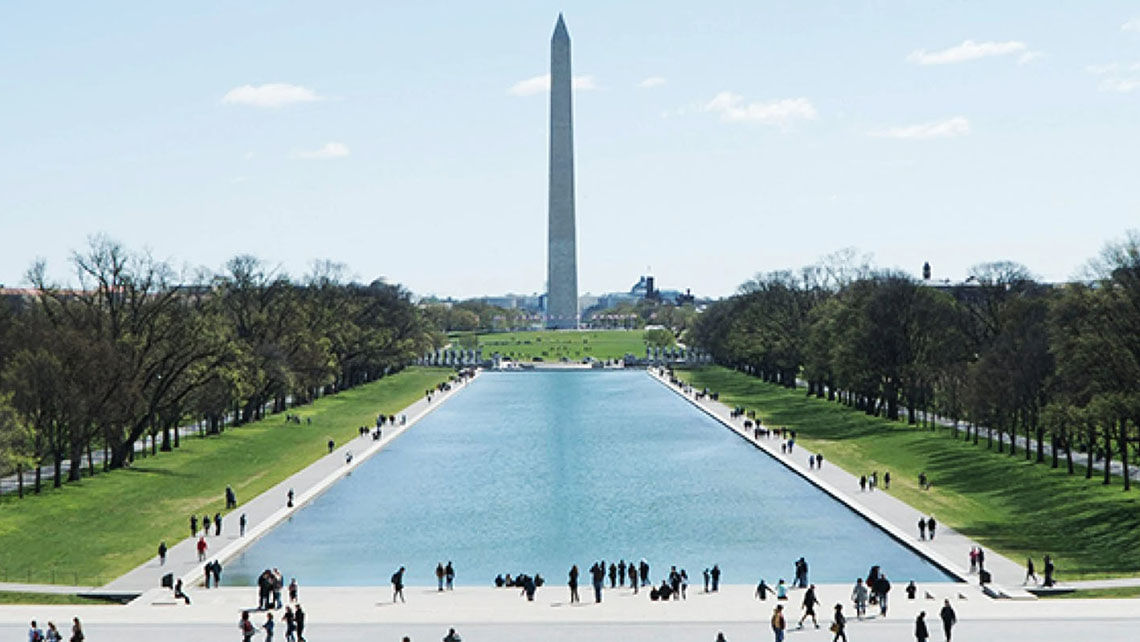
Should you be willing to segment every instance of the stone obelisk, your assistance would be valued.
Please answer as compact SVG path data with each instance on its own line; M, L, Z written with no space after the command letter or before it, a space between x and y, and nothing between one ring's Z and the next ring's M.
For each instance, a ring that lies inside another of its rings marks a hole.
M546 328L578 328L578 302L576 256L572 107L572 85L569 35L560 13L551 40L550 134L548 222L548 263Z

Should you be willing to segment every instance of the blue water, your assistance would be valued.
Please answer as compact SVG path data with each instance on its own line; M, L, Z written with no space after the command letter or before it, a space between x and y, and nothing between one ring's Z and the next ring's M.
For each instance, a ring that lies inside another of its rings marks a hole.
M803 555L809 562L812 582L850 582L878 563L894 580L948 581L945 574L640 371L569 372L487 373L227 565L224 584L251 585L262 568L277 567L303 585L384 585L395 568L406 565L408 585L434 585L436 563L453 560L459 584L489 585L497 573L538 573L561 585L571 564L578 564L583 574L593 560L647 559L657 581L670 564L687 569L693 584L699 584L702 569L719 563L724 584L791 579L794 560Z

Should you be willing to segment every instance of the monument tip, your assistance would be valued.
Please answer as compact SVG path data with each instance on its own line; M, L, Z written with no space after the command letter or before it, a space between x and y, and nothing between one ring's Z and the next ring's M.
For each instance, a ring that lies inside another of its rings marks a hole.
M567 29L564 20L562 12L558 13L558 17L554 31L555 35L564 35L568 36Z

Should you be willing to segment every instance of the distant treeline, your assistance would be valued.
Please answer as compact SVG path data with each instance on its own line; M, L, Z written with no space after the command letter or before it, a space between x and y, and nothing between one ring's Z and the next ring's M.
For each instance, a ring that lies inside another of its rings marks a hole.
M1021 435L1032 445L1023 455L1045 462L1047 445L1054 468L1063 455L1073 473L1072 450L1091 452L1105 463L1104 483L1110 483L1108 462L1120 461L1126 472L1135 459L1140 429L1140 233L1130 232L1122 241L1111 243L1087 265L1087 279L1060 284L1040 283L1019 263L999 262L976 265L962 284L928 282L897 271L876 269L853 251L844 251L797 271L779 271L758 276L742 285L736 295L712 305L698 318L689 339L712 353L717 361L791 388L803 382L809 394L841 402L868 413L898 419L905 408L908 423L929 425L934 414L965 424L976 444L980 425L991 448L996 435L997 451L1017 452L1014 436Z
M150 437L152 450L168 450L179 445L178 426L188 420L202 423L206 431L220 432L226 423L240 424L326 394L377 379L443 343L438 329L412 302L407 290L378 280L367 285L345 282L343 266L326 262L315 263L312 273L296 281L247 255L230 259L222 272L179 273L171 265L97 236L87 250L72 255L78 283L66 287L50 282L42 261L28 270L29 290L0 299L0 474L36 468L35 490L40 486L39 466L54 464L53 484L80 478L85 461L90 475L95 472L92 451L103 451L102 468L120 468L134 458L135 444Z

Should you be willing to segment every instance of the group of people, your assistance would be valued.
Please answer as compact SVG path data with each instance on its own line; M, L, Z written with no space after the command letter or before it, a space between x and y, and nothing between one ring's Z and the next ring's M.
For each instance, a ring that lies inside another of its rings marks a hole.
M672 566L669 573L662 581L661 585L650 589L649 596L651 601L663 601L683 599L687 599L688 577L687 572L683 569L678 570L676 566ZM707 568L705 572L707 579L709 572ZM708 587L706 578L706 591ZM719 579L719 568L717 572Z
M258 577L257 581L258 587L258 610L281 609L283 605L281 595L284 585L283 574L276 568L264 570ZM298 590L296 579L292 578L289 587L289 596L290 602L296 602Z
M537 573L532 577L525 573L520 573L513 576L509 573L504 575L502 574L497 575L494 580L494 584L496 588L517 588L524 587L524 579L529 578L535 582L536 586L541 587L545 582L541 575Z
M437 564L435 573L437 578L438 590L443 592L445 583L447 590L453 590L453 584L455 576L455 571L450 559L445 566L441 563Z
M222 566L218 560L214 560L214 561L206 563L203 570L205 583L205 588L209 589L211 586L211 580L213 580L214 588L220 587L220 581L222 570Z
M35 620L31 620L28 635L29 642L62 642L64 639L63 635L52 621L48 621L46 629L40 627ZM68 642L82 642L85 638L82 626L78 617L72 619L71 636L67 638Z
M298 415L286 413L285 419L287 423L294 423L298 425L302 424L301 417ZM306 425L311 425L312 421L311 417L305 417Z
M879 476L878 471L874 471L867 475L861 475L859 481L860 488L861 492L872 492L879 486ZM890 471L885 471L882 478L884 490L889 489L891 480Z
M304 632L306 615L299 603L295 606L286 606L280 620L286 625L285 642L305 642ZM249 611L243 611L238 624L242 637L242 642L250 642L255 634L258 627L253 624ZM272 642L276 626L273 612L267 612L265 621L260 627L265 633L265 642Z
M918 527L920 535L920 540L934 540L936 529L936 522L932 515L927 518L920 518L918 521Z
M1056 582L1054 577L1055 567L1050 555L1045 555L1043 559L1043 568L1044 580L1040 582L1036 574L1034 563L1032 558L1027 558L1026 569L1026 576L1023 585L1028 584L1031 579L1035 585L1040 583L1043 587L1050 587L1054 586Z

